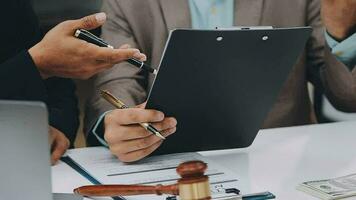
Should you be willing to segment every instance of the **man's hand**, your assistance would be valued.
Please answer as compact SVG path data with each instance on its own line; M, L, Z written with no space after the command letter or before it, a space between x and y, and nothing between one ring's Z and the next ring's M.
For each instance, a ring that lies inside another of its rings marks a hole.
M321 15L326 28L329 34L339 41L341 41L345 39L356 31L356 0L322 0L321 11Z
M147 57L137 49L129 48L128 44L118 49L112 49L103 47L99 47L74 37L75 30L82 28L88 30L94 29L102 25L106 21L106 17L105 13L97 13L99 14L87 16L78 20L72 20L61 23L48 32L43 39L43 40L30 49L29 52L35 63L43 79L53 76L68 78L73 78L86 79L101 71L111 67L115 64L133 57L144 61Z
M70 146L70 143L66 136L61 132L55 128L54 127L50 127L49 133L50 135L51 153L51 162L53 166L56 162L57 162Z
M166 119L163 113L155 110L149 110L143 109L143 104L140 107L134 108L115 110L107 114L104 121L105 131L104 137L112 153L124 162L131 162L139 160L149 155L160 146L163 141L158 137L141 127L138 123L143 122L149 122L166 137L174 133L176 129L177 122L175 118L167 117Z

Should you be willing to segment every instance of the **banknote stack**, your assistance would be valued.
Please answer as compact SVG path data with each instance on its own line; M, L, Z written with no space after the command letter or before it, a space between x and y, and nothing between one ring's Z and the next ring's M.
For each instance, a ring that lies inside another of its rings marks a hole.
M349 197L356 196L356 174L352 174L350 175L336 178L332 179L322 180L311 181L305 182L301 184L297 187L297 189L324 200L330 200L341 199Z

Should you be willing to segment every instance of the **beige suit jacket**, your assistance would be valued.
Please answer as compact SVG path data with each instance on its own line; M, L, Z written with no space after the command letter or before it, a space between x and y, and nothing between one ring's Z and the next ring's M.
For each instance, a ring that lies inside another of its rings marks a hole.
M356 97L355 70L351 71L334 57L330 52L329 48L325 47L324 32L320 18L320 0L235 0L235 11L234 24L238 26L257 26L261 25L279 27L312 26L314 31L303 53L294 67L282 89L276 102L266 119L263 127L276 127L300 125L313 123L312 119L313 113L310 98L309 100L307 85L308 81L318 86L323 86L330 101L338 108L345 111L356 111ZM168 36L169 30L176 28L191 28L191 21L188 0L104 0L102 10L108 14L108 20L102 30L102 37L111 44L118 46L127 43L138 48L148 56L148 60L152 66L158 66ZM94 77L94 85L93 94L87 105L85 125L87 132L103 112L113 108L98 96L98 89L108 89L132 106L144 102L147 97L147 92L152 85L153 76L138 72L136 68L127 63L122 63Z

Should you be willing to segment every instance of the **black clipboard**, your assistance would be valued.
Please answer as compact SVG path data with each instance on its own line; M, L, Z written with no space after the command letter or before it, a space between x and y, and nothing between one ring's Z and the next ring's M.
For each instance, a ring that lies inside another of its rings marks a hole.
M178 119L177 132L167 138L155 153L160 154L248 147L253 141L265 118L275 102L276 98L298 57L301 53L312 30L309 26L299 28L266 29L220 30L204 30L178 29L171 32L161 62L158 74L149 95L146 108L161 110L168 116L174 116Z

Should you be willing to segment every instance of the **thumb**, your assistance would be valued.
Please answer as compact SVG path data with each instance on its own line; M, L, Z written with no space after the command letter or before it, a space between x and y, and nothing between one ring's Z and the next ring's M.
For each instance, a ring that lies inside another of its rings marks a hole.
M106 14L102 12L100 13L99 13L87 16L77 20L76 21L75 19L76 29L82 29L91 30L97 28L101 26L105 23L106 19Z

